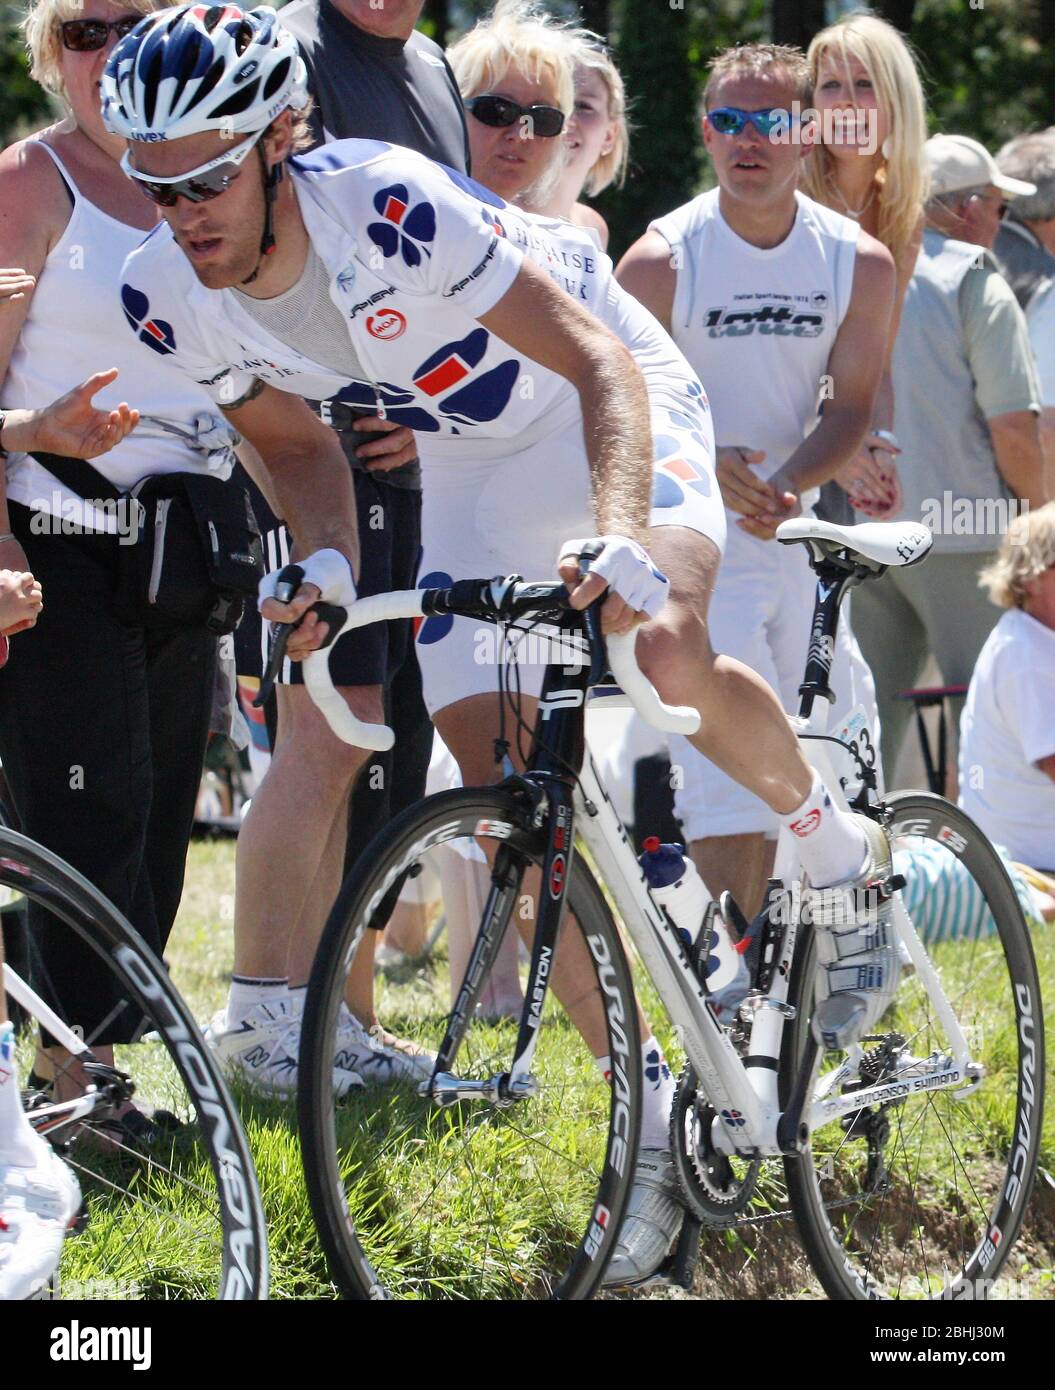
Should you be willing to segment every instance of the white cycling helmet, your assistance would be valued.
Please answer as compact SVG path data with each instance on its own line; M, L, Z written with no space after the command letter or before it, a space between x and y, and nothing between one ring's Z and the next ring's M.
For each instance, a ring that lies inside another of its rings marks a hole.
M287 107L300 108L308 101L307 74L295 38L278 23L275 10L265 5L248 11L231 4L208 5L199 3L153 13L115 46L102 78L102 117L108 130L128 140L150 142L173 140L215 129L234 134L259 132Z

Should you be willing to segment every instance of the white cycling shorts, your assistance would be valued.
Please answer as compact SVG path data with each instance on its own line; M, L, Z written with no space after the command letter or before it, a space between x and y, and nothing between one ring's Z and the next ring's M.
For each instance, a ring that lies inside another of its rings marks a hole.
M754 539L737 527L730 516L728 541L709 609L709 631L715 651L738 659L762 676L778 695L786 713L796 714L809 643L816 581L804 547ZM778 817L758 798L721 771L681 736L670 736L670 748L676 811L688 840L759 832L775 839L779 825ZM830 683L836 697L829 716L828 731L833 734L856 708L863 709L866 734L859 742L866 757L871 743L878 764L879 724L872 674L851 631L849 601L843 601ZM859 785L853 759L832 745L825 745L838 775L849 777L848 792L852 795Z
M429 459L426 442L422 449L423 480L422 557L418 587L442 587L459 578L485 578L516 573L531 581L556 580L560 548L570 537L598 534L591 504L590 477L581 424L531 444L520 452L493 459ZM655 451L652 526L680 526L707 536L721 549L725 538L725 515L714 471L708 416L697 416L692 429L672 423L672 412L654 408L652 422ZM418 624L416 647L430 716L462 698L497 691L501 640L496 627L446 615L427 618ZM578 661L575 651L532 634L516 642L516 673L509 685L537 697L548 660Z

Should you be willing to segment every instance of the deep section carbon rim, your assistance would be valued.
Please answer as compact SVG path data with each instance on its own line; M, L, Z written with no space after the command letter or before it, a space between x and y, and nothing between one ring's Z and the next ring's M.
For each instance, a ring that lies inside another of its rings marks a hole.
M790 1199L812 1264L829 1295L838 1298L982 1298L1013 1293L1001 1288L1001 1272L1023 1220L1038 1160L1043 1104L1044 1043L1039 984L1029 933L1017 893L998 855L970 819L940 797L908 791L890 797L895 870L906 875L905 903L984 1077L968 1095L925 1087L926 1065L899 1071L898 1058L948 1054L949 1041L916 972L904 969L897 996L867 1046L867 1070L874 1083L903 1081L905 1096L846 1115L813 1131L809 1153L786 1163ZM790 1061L804 1046L813 997L813 942L796 955L790 1000L800 1011L787 1033L782 1073L784 1095L790 1082ZM817 1086L821 1091L845 1054L825 1052L819 1060ZM856 1080L827 1093L850 1094Z
M134 1138L114 1130L105 1104L70 1124L52 1125L57 1096L54 1079L42 1074L46 1064L37 1050L38 1025L8 1001L18 1025L17 1066L31 1124L51 1140L76 1173L84 1201L83 1227L65 1240L57 1290L64 1299L260 1299L268 1297L268 1259L265 1224L251 1154L230 1096L194 1020L161 964L117 911L86 879L45 849L13 831L0 828L0 890L34 899L89 945L144 1015L143 1041L115 1048L115 1068L133 1078L135 1103L159 1121L149 1136ZM27 982L75 1033L82 1034L77 1021L62 1014L36 962Z
M438 795L404 813L376 838L345 883L324 934L309 987L301 1052L300 1117L307 1186L333 1278L348 1297L451 1298L587 1298L597 1287L621 1218L634 1166L640 1095L640 1053L629 973L605 899L579 857L573 859L565 918L556 948L531 1067L536 1093L504 1107L480 1096L444 1107L417 1090L430 1074L376 1085L335 1101L330 1080L348 971L366 922L398 878L423 866L410 882L421 885L431 873L443 886L449 928L429 953L378 976L377 1010L386 1029L432 1054L441 1046L452 1004L451 975L463 979L468 942L478 930L493 878L482 848L506 848L516 861L507 938L508 958L482 983L479 1000L450 1069L462 1080L485 1081L508 1070L513 1059L526 966L521 940L532 941L542 838L517 800L501 792L458 791ZM557 989L599 1032L600 1050L613 1059L611 1084L556 996ZM420 885L412 895L423 900L422 939L440 906Z

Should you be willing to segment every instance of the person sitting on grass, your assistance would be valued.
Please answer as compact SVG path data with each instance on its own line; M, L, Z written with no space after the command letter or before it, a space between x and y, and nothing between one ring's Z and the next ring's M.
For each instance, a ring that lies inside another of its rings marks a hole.
M960 804L993 841L1007 848L1012 858L1046 872L1055 868L1055 502L1016 517L992 563L982 570L978 583L1004 612L981 650L971 681L961 721L960 774Z

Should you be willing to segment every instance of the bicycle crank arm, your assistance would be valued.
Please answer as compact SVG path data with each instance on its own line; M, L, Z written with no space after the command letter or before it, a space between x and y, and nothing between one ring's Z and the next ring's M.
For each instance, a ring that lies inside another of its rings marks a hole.
M537 1095L539 1091L537 1079L529 1073L510 1081L509 1073L502 1072L486 1080L465 1080L453 1074L440 1072L420 1088L419 1094L431 1099L441 1106L448 1107L463 1101L485 1100L499 1107L511 1106L517 1101Z

